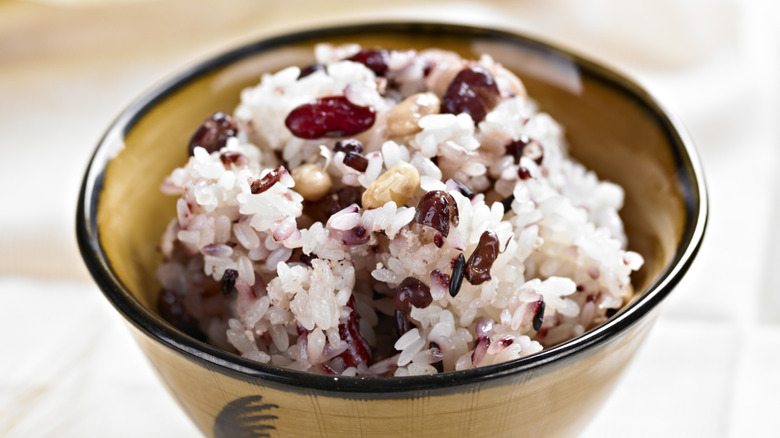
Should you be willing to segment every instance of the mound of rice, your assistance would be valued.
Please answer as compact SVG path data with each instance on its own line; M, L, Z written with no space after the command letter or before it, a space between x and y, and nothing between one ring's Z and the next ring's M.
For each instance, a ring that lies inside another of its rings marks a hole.
M188 334L255 361L305 371L351 376L403 376L462 370L521 358L581 334L604 321L632 297L630 274L643 264L642 256L628 250L619 211L624 191L568 158L561 127L529 99L520 80L485 54L476 62L442 50L404 51L321 44L316 49L316 63L303 69L295 66L263 76L258 86L244 90L233 116L214 114L193 135L188 164L174 170L161 186L165 193L178 196L176 212L161 241L164 261L156 274L162 286L157 306L165 318Z

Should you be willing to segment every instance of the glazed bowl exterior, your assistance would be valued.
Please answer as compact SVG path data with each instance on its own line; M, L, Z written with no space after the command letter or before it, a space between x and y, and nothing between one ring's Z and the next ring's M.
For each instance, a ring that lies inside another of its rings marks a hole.
M318 436L322 437L383 436L467 436L575 436L593 416L648 333L656 317L659 303L673 290L695 257L706 226L707 202L702 172L694 150L679 126L644 89L622 75L576 55L515 33L449 24L403 22L362 24L314 30L269 38L229 51L188 69L141 97L117 118L98 146L84 178L77 211L77 236L84 260L105 296L126 319L133 334L167 389L205 435L220 437L247 436ZM156 247L168 221L175 215L175 198L161 194L159 186L169 171L185 163L189 136L205 117L217 111L233 112L243 88L257 84L262 73L313 62L313 46L318 42L347 43L394 48L444 48L473 59L486 52L521 77L533 99L565 128L571 155L603 178L620 184L627 194L622 214L631 248L644 256L646 265L631 278L637 292L634 300L605 323L572 340L532 356L499 365L429 376L394 378L337 377L297 372L256 363L190 338L163 320L155 310L159 287L153 274L161 258Z

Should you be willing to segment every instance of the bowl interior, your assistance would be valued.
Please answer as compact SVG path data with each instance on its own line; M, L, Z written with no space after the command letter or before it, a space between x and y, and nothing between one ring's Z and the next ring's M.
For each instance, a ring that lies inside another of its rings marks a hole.
M243 47L199 66L173 80L130 108L117 136L108 136L101 147L114 155L106 167L97 205L96 221L102 250L118 279L142 305L154 311L159 286L153 274L161 258L157 246L167 224L175 215L175 198L161 194L159 187L166 175L186 162L189 138L205 117L217 111L232 113L242 89L258 83L262 72L273 72L290 65L305 66L313 61L313 45L319 42L355 42L365 46L420 49L436 47L454 51L472 59L486 53L520 76L533 99L565 128L571 155L605 179L623 186L627 196L622 214L631 248L644 256L646 265L632 279L638 296L666 273L678 258L680 249L693 227L693 212L699 189L682 142L659 114L663 114L641 90L619 76L589 62L520 37L497 32L456 27L423 25L391 25L382 27L370 26L298 34Z

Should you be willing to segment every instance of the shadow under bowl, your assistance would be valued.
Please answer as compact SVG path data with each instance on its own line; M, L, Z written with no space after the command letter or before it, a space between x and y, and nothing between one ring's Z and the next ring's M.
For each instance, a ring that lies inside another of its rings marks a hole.
M687 270L700 245L706 223L707 201L703 177L696 154L681 128L644 89L622 75L579 56L519 34L483 28L447 24L403 22L363 24L306 31L262 40L222 54L184 71L140 98L118 117L99 144L84 178L77 213L77 238L87 266L107 298L127 320L135 337L169 391L200 429L208 436L571 436L579 432L592 417L643 340L655 318L658 304L672 291ZM631 278L637 295L625 308L601 325L576 338L532 356L499 365L429 376L397 378L353 378L309 374L256 363L187 337L156 314L155 303L159 287L153 274L161 258L156 246L169 220L175 215L175 199L160 193L159 187L165 176L186 161L186 146L193 129L215 111L233 112L243 88L257 84L262 73L313 62L313 45L320 42L347 43L394 48L443 48L473 59L485 52L521 77L533 99L565 128L571 155L603 178L623 186L627 197L622 215L631 248L645 258L645 266Z

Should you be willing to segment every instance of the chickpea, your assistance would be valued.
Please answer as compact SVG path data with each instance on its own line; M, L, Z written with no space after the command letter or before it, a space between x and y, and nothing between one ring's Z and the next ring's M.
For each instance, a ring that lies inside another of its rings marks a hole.
M328 173L321 167L315 164L303 164L292 171L291 175L295 183L294 190L298 192L306 201L316 201L321 199L330 192L332 186L332 182Z
M396 105L390 112L387 119L388 130L391 136L397 137L415 134L421 130L418 123L421 118L426 115L439 113L440 109L440 99L433 93L428 92L424 93L418 93L408 97Z
M362 205L364 209L371 209L381 207L391 201L395 202L397 206L402 206L412 198L419 187L420 181L420 175L416 168L410 164L402 161L378 177L366 190L362 196Z

